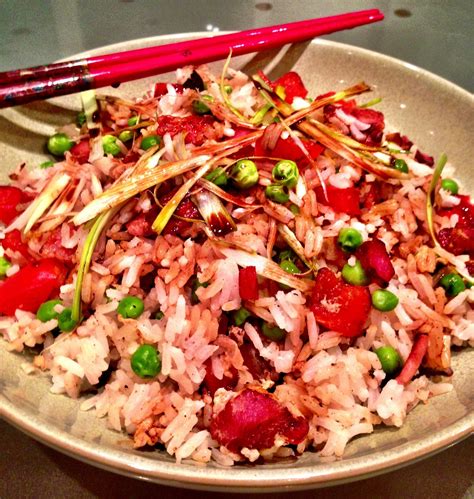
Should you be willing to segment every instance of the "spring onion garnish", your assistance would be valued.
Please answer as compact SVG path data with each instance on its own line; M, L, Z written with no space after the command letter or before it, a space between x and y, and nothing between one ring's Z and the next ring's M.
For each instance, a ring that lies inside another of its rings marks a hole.
M255 125L258 125L262 123L265 117L269 110L273 107L271 104L267 103L268 104L263 105L254 115L249 122Z
M189 192L193 185L214 166L214 162L208 162L199 168L194 175L183 183L178 190L162 209L153 223L152 228L158 235L163 231L179 204Z
M201 215L215 236L221 236L237 229L234 221L218 197L211 192L203 190L193 195L193 199Z
M434 198L435 191L442 172L447 162L447 156L444 152L440 157L436 166L433 172L432 178L427 192L426 201L426 214L428 229L432 239L435 246L440 246L436 236L434 225L433 216L435 199Z
M120 209L122 205L120 205L105 212L98 216L91 227L83 247L76 280L76 285L71 309L72 309L71 317L78 325L80 321L82 313L81 306L81 297L83 280L89 269L95 247L102 232L112 218Z
M380 96L379 98L375 98L363 104L359 105L359 108L366 108L371 107L380 103L383 100Z
M278 232L290 247L307 267L311 270L316 270L317 267L311 262L307 259L304 253L304 249L294 233L286 225L279 223L277 226Z
M70 182L71 178L67 173L57 173L48 183L40 194L20 216L8 227L8 231L15 229L23 229L24 234L28 233L35 224L60 195Z
M211 192L223 200L231 203L242 208L256 209L262 207L262 205L257 203L249 203L245 202L242 198L235 196L229 193L205 178L201 178L198 183L202 187Z
M226 84L225 83L225 78L231 61L232 55L232 51L231 49L227 58L222 71L220 82L220 89L222 98L227 108L236 116L243 122L249 123L249 121L231 102L229 95L225 89Z

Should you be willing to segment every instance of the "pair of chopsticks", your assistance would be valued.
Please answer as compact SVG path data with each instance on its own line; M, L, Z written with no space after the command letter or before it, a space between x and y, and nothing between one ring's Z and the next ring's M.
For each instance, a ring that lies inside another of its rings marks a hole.
M228 56L231 50L234 56L276 48L286 44L309 40L317 36L376 22L382 20L384 16L377 8L338 15L255 29L217 36L91 57L86 59L70 61L0 73L0 108L13 106L33 101L111 85L116 86L124 82L164 73L186 65L197 65L223 59Z

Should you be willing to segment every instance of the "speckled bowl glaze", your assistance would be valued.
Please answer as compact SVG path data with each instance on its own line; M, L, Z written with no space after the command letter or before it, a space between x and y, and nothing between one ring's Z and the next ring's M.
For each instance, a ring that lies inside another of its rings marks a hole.
M159 451L146 452L134 450L127 436L107 429L105 421L96 419L93 413L79 411L80 401L49 393L48 374L26 375L20 366L29 356L6 352L6 344L0 340L0 415L34 438L65 453L97 466L123 474L160 483L188 488L233 491L278 491L319 487L363 478L403 466L439 451L468 436L474 428L474 354L473 349L455 353L453 357L453 391L416 407L410 414L403 428L379 428L371 435L358 438L351 442L343 459L331 461L323 460L313 453L306 453L297 460L260 465L249 465L226 468L216 465L176 464L172 458ZM250 71L264 67L272 78L292 68L301 74L312 95L343 88L362 80L374 86L374 96L384 97L379 107L385 114L389 129L403 131L425 151L435 155L446 152L465 188L472 192L474 183L471 165L474 150L471 127L474 120L474 100L471 94L430 73L392 58L350 46L315 39L311 44L294 46L285 51L237 58L232 65ZM43 150L46 138L58 126L72 121L80 105L78 96L72 96L1 111L0 116L0 171L2 178L22 160L33 166L46 159ZM199 33L131 41L90 52L101 53L141 47L206 35ZM123 95L140 95L148 88L152 80L142 80L103 91Z

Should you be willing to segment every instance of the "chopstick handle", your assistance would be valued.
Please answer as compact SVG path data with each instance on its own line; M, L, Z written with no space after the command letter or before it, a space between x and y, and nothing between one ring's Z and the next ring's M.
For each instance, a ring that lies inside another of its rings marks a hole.
M202 39L176 43L169 46L148 48L122 53L122 59L116 53L111 56L101 56L88 60L59 63L53 71L53 77L46 66L30 70L20 70L20 74L12 75L8 83L0 84L0 108L8 107L46 98L74 93L88 89L114 85L166 72L190 64L197 65L225 58L231 49L234 56L275 48L286 44L308 40L317 36L376 22L383 19L383 14L375 9L330 17L317 20L301 21L290 29L284 25ZM221 43L225 36L228 43ZM127 62L117 62L123 59ZM182 48L176 51L177 46ZM259 34L248 35L255 32Z

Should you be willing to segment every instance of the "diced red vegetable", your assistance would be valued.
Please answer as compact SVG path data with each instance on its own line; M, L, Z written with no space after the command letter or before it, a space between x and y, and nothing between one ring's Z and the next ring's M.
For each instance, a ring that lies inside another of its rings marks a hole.
M434 158L424 153L419 150L417 150L415 154L415 159L417 162L425 164L429 166L433 166L434 164Z
M160 97L168 93L167 86L170 83L159 82L155 84L153 97ZM183 85L175 83L171 84L175 89L178 94L182 94L184 89Z
M474 228L466 227L456 227L454 228L446 228L439 231L438 238L440 245L445 249L455 255L465 254L474 255Z
M255 266L248 266L248 267L239 269L239 293L242 300L257 300L259 296L257 274Z
M395 271L387 251L384 243L378 239L372 239L374 240L367 241L357 248L355 255L360 262L368 277L381 284L386 284L391 280L395 273Z
M315 280L315 284L310 302L310 307L314 314L317 321L328 329L336 331L342 335L348 337L356 337L361 335L368 319L371 308L371 296L367 287L350 285L345 283L339 278L328 268L321 268L318 273Z
M362 109L356 107L352 112L352 116L353 116L360 121L367 124L370 124L370 128L362 132L367 135L367 139L363 142L368 145L378 145L382 142L384 127L385 126L383 113L372 109Z
M399 133L398 133L387 134L386 139L389 143L390 142L397 144L402 150L409 150L413 144L413 142L411 142L407 136L403 136Z
M377 181L370 184L369 190L364 198L363 203L364 208L370 209L376 204L380 203L383 199L381 193L380 185Z
M208 138L212 138L215 134L213 126L215 119L211 116L207 115L203 116L199 116L193 115L185 117L177 117L167 115L158 117L157 126L157 134L162 136L166 133L168 133L172 136L185 131L185 142L194 144L195 145L200 145Z
M131 235L141 237L146 237L150 236L154 234L152 227L152 225L157 216L159 211L158 207L154 207L146 213L142 213L127 223L127 230Z
M15 310L19 309L31 312L36 312L40 305L45 301L57 295L59 288L64 282L66 275L66 271L62 263L55 259L47 258L28 264L16 273L0 283L0 314L4 314L10 316L14 315Z
M418 370L425 355L427 351L428 347L429 340L428 335L424 334L419 334L416 338L411 351L399 375L396 377L396 381L400 384L408 384L415 375Z
M174 213L174 214L184 218L195 219L200 219L201 217L197 208L189 198L186 198L179 203ZM192 222L181 220L173 216L167 224L163 231L163 234L169 234L178 235L192 226ZM164 206L173 196L176 190L172 191L160 197L160 203ZM154 219L151 221L153 223Z
M212 368L212 362L210 359L205 362L206 374L203 381L204 386L212 397L219 388L224 388L227 390L233 390L237 384L238 378L238 372L233 366L230 371L230 375L224 375L222 379L218 379L214 374Z
M282 437L286 443L296 445L304 440L309 430L309 425L304 417L296 417L273 396L263 390L246 388L235 397L227 402L224 408L211 421L210 431L213 438L233 452L238 452L245 448L263 450L274 446L276 437Z
M275 89L279 86L283 87L285 92L285 101L291 104L295 97L305 98L308 94L308 90L306 89L300 76L294 71L290 71L279 78L272 84L273 89Z
M88 162L91 149L90 148L90 144L88 139L83 139L71 147L70 152L74 160L81 164Z
M324 197L324 192L321 186L316 187L315 192L319 203L330 206L335 212L340 212L348 214L355 217L361 213L359 203L360 205L360 193L359 189L355 187L351 187L343 189L337 188L331 185L327 185L327 190L328 200Z
M11 186L6 186L2 185L0 188L0 221L7 225L16 218L19 213L17 207L22 201L22 191L18 188Z
M55 258L61 262L70 264L74 262L76 250L75 248L67 248L62 245L61 229L62 228L58 227L51 232L42 247L40 253L43 258Z
M239 348L245 365L255 380L267 380L278 381L279 375L270 362L263 358L253 344L249 343L243 343Z
M5 250L8 249L19 252L23 256L27 259L31 258L29 251L28 246L22 239L21 233L17 228L11 231L6 233L4 239L0 240L0 244L2 245Z
M455 197L457 197L460 199L460 203L456 206L448 209L442 209L437 211L438 215L443 216L447 216L449 217L455 214L458 215L458 221L455 226L458 228L465 227L470 228L474 228L474 203L471 202L470 196L466 195L459 195Z
M260 156L278 158L291 160L297 162L299 166L306 166L308 162L304 153L301 149L291 137L284 139L280 137L277 142L273 150L268 149L263 147L263 140L261 136L256 142L254 156ZM312 159L316 159L321 154L324 149L319 143L313 140L302 139L302 142L306 148Z

